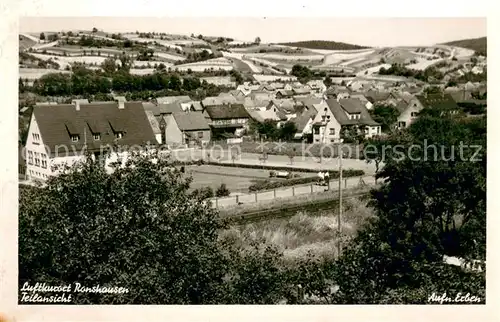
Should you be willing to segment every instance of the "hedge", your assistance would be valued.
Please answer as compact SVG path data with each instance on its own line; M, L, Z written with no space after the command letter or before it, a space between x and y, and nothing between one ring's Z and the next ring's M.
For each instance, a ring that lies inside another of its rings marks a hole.
M262 180L248 187L250 192L254 192L264 190L269 190L278 188L283 187L310 183L319 181L317 177L307 177L303 178L297 178L289 179L282 181L278 181ZM356 170L350 169L342 171L342 173L344 178L362 176L365 174L363 170ZM339 179L339 171L329 171L330 179Z

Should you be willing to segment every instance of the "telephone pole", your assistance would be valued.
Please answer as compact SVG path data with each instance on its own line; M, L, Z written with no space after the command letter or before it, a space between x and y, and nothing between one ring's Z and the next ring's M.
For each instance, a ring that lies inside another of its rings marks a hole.
M339 202L338 219L338 236L339 234L338 241L338 256L340 256L341 250L341 241L342 231L341 227L342 205L342 160L343 156L342 147L343 140L341 139L340 138L339 151L339 197L338 204Z

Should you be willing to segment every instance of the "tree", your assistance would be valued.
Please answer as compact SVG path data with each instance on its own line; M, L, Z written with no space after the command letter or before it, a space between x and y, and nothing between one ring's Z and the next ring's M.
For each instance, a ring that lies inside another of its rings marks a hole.
M280 139L285 141L289 141L293 140L296 133L297 133L297 129L295 123L289 121L285 123L279 128L279 133L278 135Z
M215 193L216 197L225 197L230 195L230 192L228 188L227 190L226 184L222 183L218 188Z
M381 128L383 132L389 132L391 129L393 124L395 124L400 114L400 113L394 106L390 105L376 105L370 112L372 117L377 123L381 124Z
M426 303L430 290L445 289L450 293L457 292L477 294L484 300L485 290L485 273L468 272L459 267L442 264L443 255L462 257L467 260L475 259L484 260L486 253L486 148L486 118L472 120L431 117L421 117L399 135L391 136L384 144L389 147L384 159L385 164L376 177L384 179L383 187L372 192L371 204L376 211L377 216L373 218L343 252L341 257L332 267L334 278L340 289L333 295L331 301L339 303ZM461 153L455 150L455 158L450 158L453 149L457 150L461 144L467 147L481 146L477 161L470 161L477 148L467 148ZM420 149L409 148L417 145Z
M328 88L333 84L332 79L331 80L330 76L327 76L324 81L325 86Z
M95 27L93 27L92 32L93 33L97 33L98 31L99 30Z
M45 35L42 31L42 33L40 33L39 38L41 40L45 40L46 38L45 39Z
M26 281L64 284L77 282L92 285L129 287L130 292L122 295L108 295L83 293L75 294L73 303L198 303L213 301L216 295L215 283L220 283L223 276L224 258L218 250L217 231L222 225L215 212L206 204L186 193L190 181L161 159L155 164L143 157L135 157L128 165L109 174L97 162L90 159L72 169L66 169L63 174L49 180L46 187L29 187L20 191L19 228L20 265L19 280L20 286ZM157 285L170 285L166 289Z
M261 43L261 41L260 37L256 37L254 43L259 44Z

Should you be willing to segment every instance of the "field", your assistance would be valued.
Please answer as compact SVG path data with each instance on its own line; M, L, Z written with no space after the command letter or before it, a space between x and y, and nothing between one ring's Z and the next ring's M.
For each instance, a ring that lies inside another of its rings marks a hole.
M209 59L209 60L191 63L187 64L177 65L171 68L177 69L180 71L186 71L190 69L195 72L202 72L206 69L222 70L226 70L228 71L234 68L232 63L226 58L222 57L222 58Z
M19 77L23 79L27 79L32 80L38 79L44 75L52 73L66 73L68 74L72 72L62 70L50 69L25 68L19 68Z
M269 179L269 170L240 168L206 165L202 165L200 166L190 166L186 168L187 173L193 176L193 181L191 188L196 189L208 186L216 190L223 182L227 187L231 192L239 192L248 193L248 187L254 183L257 180ZM314 176L314 173L303 173L295 172L302 177ZM283 179L273 179L276 180L285 180Z

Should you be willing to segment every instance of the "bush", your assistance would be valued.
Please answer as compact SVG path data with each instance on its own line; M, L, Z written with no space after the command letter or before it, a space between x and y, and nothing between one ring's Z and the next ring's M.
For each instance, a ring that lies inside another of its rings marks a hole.
M230 195L230 191L229 190L223 182L218 189L217 189L215 193L216 197L225 197Z
M269 190L284 187L315 182L319 179L315 177L295 178L289 179L281 181L276 181L262 180L257 182L249 187L249 192L254 192L264 190ZM352 177L361 176L365 174L363 170L357 170L349 169L342 172L344 178ZM329 171L330 176L330 180L339 178L339 171Z

